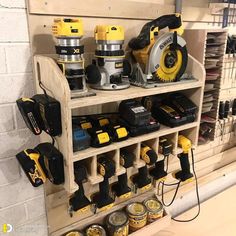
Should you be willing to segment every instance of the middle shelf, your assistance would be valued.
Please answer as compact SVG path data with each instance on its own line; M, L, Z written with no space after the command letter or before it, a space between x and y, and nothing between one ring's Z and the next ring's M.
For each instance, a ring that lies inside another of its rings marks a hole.
M161 126L160 130L147 134L142 135L135 137L131 137L127 140L121 142L113 143L107 146L100 148L95 148L91 147L87 149L73 153L73 162L79 161L87 158L93 156L97 155L124 147L140 142L142 142L153 138L157 138L166 135L191 128L198 127L199 122L195 122L189 123L178 127L172 128L162 125ZM196 145L196 140L192 140L193 144Z

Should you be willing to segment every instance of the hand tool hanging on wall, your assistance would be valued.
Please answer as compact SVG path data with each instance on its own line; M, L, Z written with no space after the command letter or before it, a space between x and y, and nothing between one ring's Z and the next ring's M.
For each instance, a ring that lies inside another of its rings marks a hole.
M35 95L31 98L21 98L16 101L17 105L24 120L27 126L35 135L40 135L43 130L51 136L55 136L60 135L62 131L61 122L61 112L60 103L55 99L51 97L46 94L38 94L36 95Z
M87 197L85 195L84 191L83 182L86 178L87 176L87 172L85 166L77 162L74 165L74 173L75 179L74 179L79 188L78 189L70 198L69 203L69 210L71 217L73 213L73 212L82 213L83 213L89 210L91 203Z
M93 197L92 195L93 202L97 205L95 206L101 210L107 210L111 208L114 204L114 199L110 196L109 179L111 177L115 174L115 164L113 160L112 160L108 157L104 155L98 159L98 173L103 176L104 179L103 182L99 183L99 193L96 193Z
M222 101L220 101L219 108L219 120L223 121L221 123L220 121L221 136L221 140L223 140L225 125L225 118L224 120L225 112L225 103Z
M49 143L41 143L35 147L35 150L39 152L41 157L43 158L43 163L41 164L47 177L53 184L58 185L64 183L64 165L63 156L62 154L53 144Z
M113 185L112 187L112 191L114 191L115 195L120 198L127 198L131 196L131 189L128 185L128 183L127 172L123 174L118 176L118 182ZM126 150L120 150L120 165L127 169L133 166L133 163L135 156L133 153Z
M172 14L170 15L164 15L144 25L140 33L137 37L132 39L129 43L129 46L132 50L132 54L135 59L132 64L132 74L131 83L135 85L141 86L146 88L155 87L161 82L175 82L180 80L186 69L188 60L188 55L185 40L181 36L183 32L182 22L180 14ZM169 32L161 35L159 31L168 26Z
M154 168L150 170L150 174L153 178L155 180L159 180L167 176L168 160L170 154L171 154L173 147L172 143L171 143L165 138L160 138L159 141L159 153L163 155L164 157L164 159L155 163L155 167ZM167 167L165 171L165 168L165 159L167 162Z
M155 163L156 163L158 157L157 156L156 152L148 146L144 144L141 144L140 156L143 161L145 162L145 166L142 167L138 169L138 174L134 176L132 181L133 181L135 187L137 190L137 188L141 190L147 190L151 188L151 180L148 176L148 170L147 165L151 166L152 165Z
M84 97L97 95L93 92L89 92L86 86L86 81L84 71L84 60L83 56L84 52L84 47L80 41L83 36L83 24L81 19L77 18L56 18L52 27L52 32L55 37L57 41L55 48L56 48L56 52L58 56L57 63L60 68L62 72L66 77L71 91L71 97Z
M33 149L27 149L17 154L16 157L25 173L31 183L34 187L37 187L41 185L46 182L46 175L43 170L40 163L44 162L43 161L43 159L38 152Z
M130 67L128 61L124 59L125 54L122 48L124 41L124 30L122 26L114 25L97 25L95 29L94 34L95 39L97 48L96 47L95 56L96 60L93 61L93 64L89 65L86 69L86 73L88 81L92 88L106 90L116 90L128 88L130 85L129 81Z
M33 186L37 187L41 185L46 182L47 177L53 184L58 185L64 183L64 176L63 155L50 143L41 143L33 149L26 149L16 155L16 157L25 173L28 178Z

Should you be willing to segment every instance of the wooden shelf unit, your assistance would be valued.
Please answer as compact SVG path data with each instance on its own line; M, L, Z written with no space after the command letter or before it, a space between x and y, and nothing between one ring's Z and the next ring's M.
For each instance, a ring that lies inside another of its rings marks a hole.
M137 169L141 167L145 164L140 158L140 148L142 142L146 143L158 152L159 137L167 137L172 143L174 148L172 154L174 158L181 151L177 146L178 135L183 134L192 140L193 144L197 145L198 134L202 104L205 72L203 66L195 59L190 54L187 68L187 72L192 74L195 80L184 83L180 81L174 84L159 85L161 86L151 89L146 89L132 86L126 90L112 91L100 91L96 90L97 96L75 99L71 99L69 86L66 79L52 57L37 55L34 58L34 65L35 69L37 93L42 93L42 89L38 85L39 80L46 89L49 95L57 99L61 103L62 132L61 136L56 137L56 143L64 158L65 182L63 186L54 186L48 182L45 187L46 203L49 225L50 225L49 232L58 235L57 231L69 225L75 225L79 227L85 218L87 222L92 223L94 218L92 212L77 216L70 217L67 211L66 205L61 205L60 201L63 199L63 202L68 201L68 197L78 188L74 181L74 162L81 161L87 167L88 177L84 185L86 197L90 197L94 193L98 191L98 183L103 182L103 177L97 173L97 158L104 153L115 161L116 167L116 172L109 182L111 184L117 181L117 176L126 172L126 169L120 166L120 148L127 148L135 154L135 159L133 167L128 169L127 172L130 186L132 184L130 177L137 173ZM89 148L83 151L73 152L72 137L72 115L77 115L94 114L117 109L119 102L129 98L137 98L154 95L170 93L180 91L192 100L198 106L198 114L195 122L187 124L174 128L167 127L162 125L159 131L131 138L125 141L114 143L102 148ZM54 208L50 204L51 200L47 200L48 195L52 200L52 196L60 193L64 188L67 192L66 196L59 196L59 203L55 203ZM144 192L137 191L132 197L140 197ZM121 203L124 204L122 200L115 200L115 206L119 207ZM46 141L48 137L45 135L41 135L41 142ZM162 160L163 156L159 155L158 161ZM152 188L150 193L154 194L154 188ZM61 218L54 217L60 213Z
M204 78L206 87L206 84L213 84L215 87L204 92L204 95L211 94L213 98L213 105L209 112L203 110L202 114L205 114L213 118L217 121L218 119L219 99L223 81L223 68L225 57L227 38L228 31L221 29L186 29L184 33L184 37L187 43L188 52L200 62L205 66L206 73L206 77ZM217 65L212 68L213 71L218 73L219 75L216 80L207 80L207 71L212 70L206 68L206 62L212 59L218 59ZM216 122L213 124L207 124L213 129L209 137L212 142L216 136L216 127L217 129ZM207 43L207 38L211 35L215 36L216 44L211 44ZM216 57L215 55L209 56L209 52L208 50L212 47L217 47ZM204 98L203 101L204 104Z

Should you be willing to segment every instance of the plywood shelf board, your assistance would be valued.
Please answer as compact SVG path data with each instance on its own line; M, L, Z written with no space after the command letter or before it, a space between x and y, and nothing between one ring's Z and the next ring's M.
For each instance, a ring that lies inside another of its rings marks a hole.
M136 137L132 137L125 141L120 142L111 144L102 148L90 148L74 153L73 157L73 161L79 161L94 155L99 155L99 154L108 152L116 149L125 147L131 145L141 142L149 140L155 138L160 137L171 134L177 132L181 130L184 130L196 127L200 124L196 121L188 124L173 128L170 128L162 125L160 130L148 134L142 135Z

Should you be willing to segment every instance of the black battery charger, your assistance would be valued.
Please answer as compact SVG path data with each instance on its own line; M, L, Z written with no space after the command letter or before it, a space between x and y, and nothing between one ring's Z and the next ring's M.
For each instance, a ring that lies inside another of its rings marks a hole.
M43 94L39 94L35 95L31 98L21 98L16 101L17 105L24 120L27 126L35 135L39 135L43 130L47 133L52 136L56 136L61 134L62 132L61 119L61 112L60 103L55 99L47 95Z

